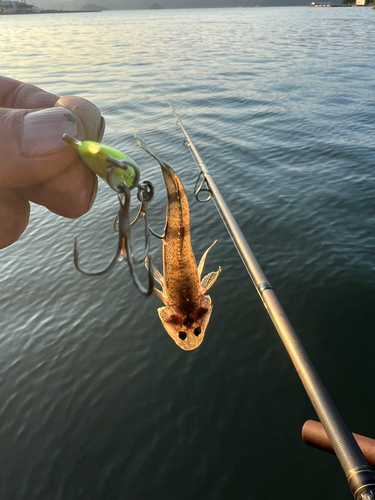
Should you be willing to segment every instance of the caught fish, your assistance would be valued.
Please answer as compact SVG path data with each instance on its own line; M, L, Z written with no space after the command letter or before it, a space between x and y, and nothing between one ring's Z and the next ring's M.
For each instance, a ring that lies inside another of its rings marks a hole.
M158 309L158 315L165 329L170 336L181 349L189 351L195 349L202 343L213 308L210 296L205 294L217 279L221 271L220 266L217 272L211 272L202 279L201 277L207 254L216 241L204 253L197 268L191 244L190 231L190 215L187 197L181 181L178 176L168 164L156 156L140 138L136 136L139 145L160 164L166 187L168 199L165 228L163 238L163 268L164 276L153 266L154 279L161 285L162 291L154 287L154 293L161 299L165 306Z

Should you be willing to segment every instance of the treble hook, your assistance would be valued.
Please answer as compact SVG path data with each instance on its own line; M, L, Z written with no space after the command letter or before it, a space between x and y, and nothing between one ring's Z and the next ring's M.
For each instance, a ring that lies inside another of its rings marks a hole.
M135 259L133 254L131 242L131 226L129 216L129 212L131 195L128 187L122 184L119 188L120 193L118 197L120 205L118 216L118 225L119 239L116 254L108 266L103 270L96 272L91 272L86 270L79 265L79 257L77 239L75 239L74 250L74 264L78 271L88 276L101 276L112 270L117 263L123 260L127 261L132 279L140 292L147 296L152 294L154 285L154 281L151 264L152 258L148 255L150 246L149 237L146 237L146 241L144 254L141 259ZM141 283L134 269L134 265L145 260L148 268L148 288L145 288Z
M154 287L154 280L150 252L150 233L155 234L148 225L147 215L147 207L153 196L154 192L152 184L147 181L139 184L140 171L136 162L119 151L104 145L90 141L81 142L74 138L64 134L63 139L79 151L80 156L93 171L107 182L112 189L117 192L120 206L115 223L115 229L118 230L119 236L116 254L110 263L103 271L91 272L80 267L79 260L78 243L76 237L74 245L74 264L78 271L89 276L101 276L112 270L117 263L124 260L128 263L130 273L133 281L141 293L147 296L152 294ZM145 247L140 258L136 259L133 254L131 240L131 229L141 217L145 219ZM139 211L135 218L131 223L129 216L131 196L131 191L134 187L138 189L137 197L141 204ZM142 285L135 271L134 266L144 261L148 270L148 287L146 288Z
M148 223L147 212L148 204L153 197L154 193L154 188L152 183L148 181L144 181L142 185L138 185L138 190L137 197L141 204L139 211L137 215L131 224L131 228L139 218L141 216L143 216L145 221L145 229L147 233L147 238L151 233L155 237L159 239L163 239L165 235L161 235L155 232Z
M154 188L152 183L148 181L144 181L142 184L138 184L138 190L137 197L141 204L138 212L134 219L130 224L131 229L139 219L141 217L143 217L145 221L145 236L147 242L150 234L159 239L163 239L165 235L161 235L155 232L148 223L147 211L149 202L153 198L154 192ZM118 226L119 222L117 213L114 223L114 230L118 232Z

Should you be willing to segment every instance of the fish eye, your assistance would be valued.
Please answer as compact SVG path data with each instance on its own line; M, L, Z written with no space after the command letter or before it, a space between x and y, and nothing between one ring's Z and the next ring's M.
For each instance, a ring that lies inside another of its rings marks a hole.
M182 331L181 330L178 334L178 336L181 340L185 340L187 337L187 336L186 332Z
M198 327L194 329L194 335L199 336L199 335L201 332L201 327Z

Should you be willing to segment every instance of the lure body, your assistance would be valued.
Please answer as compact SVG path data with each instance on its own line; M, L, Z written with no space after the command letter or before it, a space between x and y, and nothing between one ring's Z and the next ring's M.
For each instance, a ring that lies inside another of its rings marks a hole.
M118 150L108 146L92 141L80 141L64 133L63 139L69 144L77 150L82 159L89 167L92 171L104 180L108 182L108 172L111 168L111 185L117 187L123 183L130 188L134 187L138 180L140 168L135 161L125 154ZM126 162L126 168L112 168L117 164L121 164L121 162Z
M191 244L190 231L190 217L188 201L185 191L180 179L171 167L165 163L161 166L167 192L168 200L163 246L163 267L164 277L154 268L154 277L162 287L162 291L155 288L154 291L166 306L158 309L158 315L165 329L179 347L185 350L194 350L202 343L212 310L211 298L204 294L215 282L221 271L220 266L217 272L210 273L201 280L201 275L207 254L211 247L206 251L197 267Z

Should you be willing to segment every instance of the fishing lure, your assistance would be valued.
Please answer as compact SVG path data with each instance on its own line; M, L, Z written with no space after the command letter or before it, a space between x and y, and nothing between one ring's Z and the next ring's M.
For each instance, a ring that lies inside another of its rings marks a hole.
M217 272L211 272L201 280L201 276L206 258L209 251L216 241L206 251L197 267L191 244L190 231L190 215L187 197L181 181L172 168L164 161L157 157L140 137L135 136L140 147L158 162L162 170L168 196L168 200L165 229L163 237L163 268L164 276L153 266L154 279L161 285L162 290L154 288L155 294L161 299L165 306L158 309L158 315L166 331L180 348L187 351L194 350L202 343L213 308L211 298L205 294L217 279L221 271L220 266Z
M82 273L89 276L100 276L106 274L120 261L126 260L134 283L141 292L147 296L152 294L154 286L154 280L151 269L148 273L148 284L147 289L142 285L135 271L134 266L144 261L151 267L150 244L150 235L159 236L150 228L147 218L147 209L154 193L153 185L147 181L140 183L140 169L138 165L132 158L113 148L91 141L82 142L64 133L63 139L78 151L84 162L100 177L107 182L112 189L117 192L120 206L114 225L119 234L118 244L116 254L108 266L103 270L96 272L90 272L80 267L77 239L76 237L74 247L74 262L77 269ZM131 242L131 230L140 218L144 218L145 226L145 248L140 258L136 259L133 254ZM132 189L137 189L137 197L141 204L138 213L131 223L129 214Z
M116 149L93 141L81 141L66 134L63 134L63 140L76 149L84 162L89 166L92 171L108 183L112 189L118 192L122 192L120 185L124 184L131 189L137 186L140 178L140 169L137 163L127 155Z

